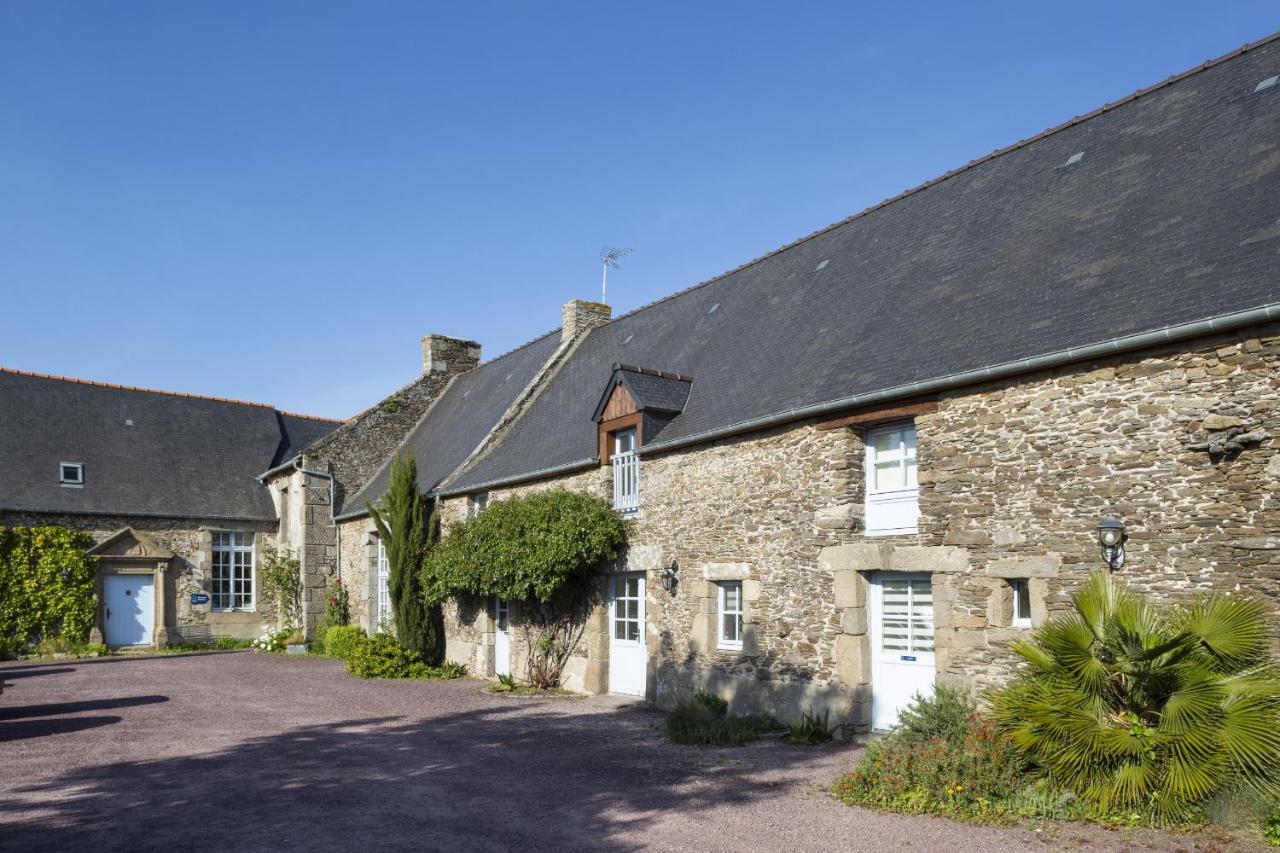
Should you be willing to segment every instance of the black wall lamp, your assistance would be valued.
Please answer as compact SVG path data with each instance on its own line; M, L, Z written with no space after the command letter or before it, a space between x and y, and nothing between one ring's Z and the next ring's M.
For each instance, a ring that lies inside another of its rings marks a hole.
M1124 522L1114 516L1108 515L1099 522L1097 529L1098 541L1104 561L1112 572L1124 566L1125 556L1124 544L1127 539Z
M659 573L659 580L664 590L670 595L674 595L678 586L678 574L676 564L673 560L671 564L663 568Z

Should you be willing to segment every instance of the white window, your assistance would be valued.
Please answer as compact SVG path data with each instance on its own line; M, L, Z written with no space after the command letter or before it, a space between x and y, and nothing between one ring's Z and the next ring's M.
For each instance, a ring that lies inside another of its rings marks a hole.
M468 502L468 518L473 518L483 512L489 501L489 492L480 492L470 496Z
M389 589L389 562L384 541L379 537L377 545L377 623L376 628L380 630L390 625L392 620L392 613Z
M65 487L72 488L81 488L84 483L84 463L61 462L59 467L60 469L60 484Z
M614 448L611 458L613 476L614 508L625 514L633 514L638 510L639 504L638 486L639 482L639 459L636 452L636 429L624 429L613 434Z
M890 578L881 581L882 590L880 640L881 652L900 656L905 654L909 657L898 659L915 661L915 655L934 653L935 649L931 579L926 577L916 578Z
M916 533L919 514L919 492L917 480L916 445L916 432L913 425L897 425L868 431L866 442L866 505L865 522L867 535L888 535Z
M1029 587L1028 579L1013 579L1009 581L1013 596L1011 625L1015 627L1032 627Z
M253 552L254 534L250 532L238 532L222 531L213 533L212 568L212 608L216 610L235 610L250 611L254 609L254 557Z
M741 581L727 581L718 583L718 649L741 650L743 646L743 605Z

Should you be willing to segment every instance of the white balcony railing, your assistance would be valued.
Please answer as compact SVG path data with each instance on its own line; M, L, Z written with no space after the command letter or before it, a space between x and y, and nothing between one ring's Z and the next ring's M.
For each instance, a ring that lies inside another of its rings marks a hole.
M635 452L616 453L611 459L613 478L613 504L615 509L625 514L635 513L639 507L639 459Z

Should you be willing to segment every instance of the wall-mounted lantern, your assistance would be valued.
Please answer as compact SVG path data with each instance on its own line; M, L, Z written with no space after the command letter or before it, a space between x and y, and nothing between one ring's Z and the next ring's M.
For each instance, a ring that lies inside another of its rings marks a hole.
M1114 516L1108 515L1101 520L1097 528L1098 541L1104 561L1112 572L1124 566L1125 556L1124 544L1127 539L1124 522Z
M671 595L675 594L678 584L678 575L674 561L659 572L659 580L664 590Z

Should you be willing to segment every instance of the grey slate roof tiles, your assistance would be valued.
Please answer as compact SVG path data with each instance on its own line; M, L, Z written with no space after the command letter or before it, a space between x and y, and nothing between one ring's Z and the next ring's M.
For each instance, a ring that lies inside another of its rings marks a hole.
M258 475L337 426L336 422L277 412L269 406L63 379L0 369L0 509L52 513L89 513L217 519L273 520L277 517L268 490L255 479ZM58 468L60 462L84 463L86 475L83 489L61 487Z
M558 329L457 377L429 409L425 416L411 432L402 446L412 451L418 468L418 483L425 493L432 490L467 459L557 349L561 340ZM389 483L390 459L343 506L340 515L357 515L381 498Z
M726 274L631 313L591 333L502 442L448 484L454 492L592 458L597 450L592 413L616 361L678 372L694 376L686 406L661 434L664 443L803 407L1280 302L1280 86L1253 92L1258 82L1280 71L1280 42L1273 40L951 174ZM1078 151L1085 155L1068 168L1063 166Z

